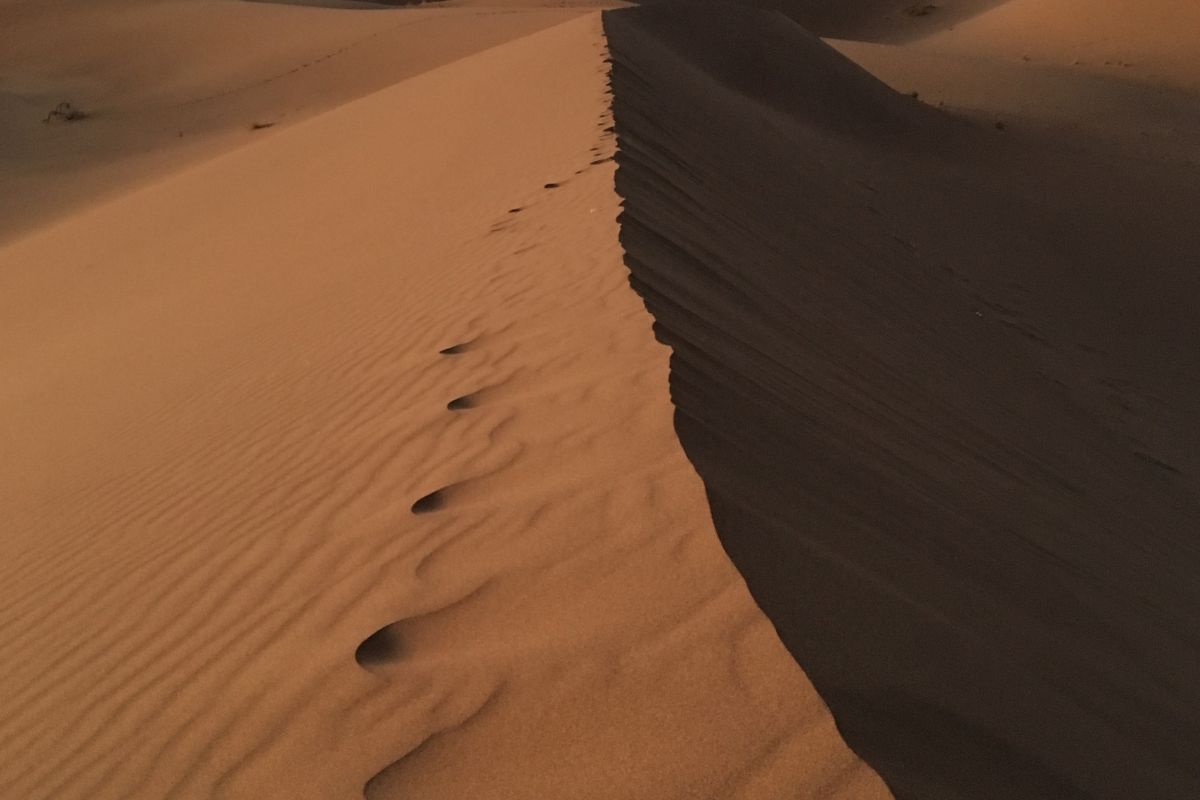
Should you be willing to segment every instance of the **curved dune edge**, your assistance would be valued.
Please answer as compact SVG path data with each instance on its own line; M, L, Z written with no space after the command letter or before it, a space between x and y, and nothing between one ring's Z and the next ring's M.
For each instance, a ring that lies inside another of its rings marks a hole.
M1195 207L1200 184L1195 166L1097 140L1084 143L953 117L891 90L783 16L732 3L692 1L605 12L613 74L622 242L634 284L653 314L659 339L672 347L671 386L680 440L704 481L720 539L783 640L828 704L846 741L902 799L1095 800L1123 797L1200 797L1197 664L1200 609L1194 409L1200 370L1194 309L1200 290L1193 265L1197 236L1178 209Z
M0 504L6 511L0 543L0 751L0 795L27 798L467 798L887 798L885 786L840 741L828 712L756 607L716 540L701 486L672 431L665 348L655 342L642 301L629 288L618 241L605 49L599 16L587 16L421 75L0 249Z

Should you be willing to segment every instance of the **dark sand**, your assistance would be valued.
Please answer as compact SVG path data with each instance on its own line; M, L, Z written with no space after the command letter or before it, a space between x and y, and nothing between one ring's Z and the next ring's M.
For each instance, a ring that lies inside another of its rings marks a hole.
M726 4L692 2L607 12L619 150L617 187L625 202L621 235L635 286L656 318L659 338L673 348L671 386L679 438L704 480L721 539L786 644L826 699L847 742L904 798L1194 798L1200 796L1200 689L1195 678L1200 656L1196 406L1200 236L1184 210L1200 208L1197 172L1100 146L1084 150L1068 138L1014 136L976 120L952 117L893 92L781 15Z

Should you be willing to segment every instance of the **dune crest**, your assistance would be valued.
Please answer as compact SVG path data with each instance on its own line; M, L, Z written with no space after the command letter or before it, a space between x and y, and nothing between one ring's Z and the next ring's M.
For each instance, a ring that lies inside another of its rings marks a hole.
M433 70L87 211L0 250L0 450L0 504L8 511L0 544L0 690L7 711L0 720L0 795L27 798L313 798L780 797L887 798L883 783L842 744L830 716L719 548L701 486L672 431L666 358L620 259L605 45L594 13Z
M1194 800L1200 796L1199 575L1200 308L1200 66L1189 0L938 0L657 0L461 0L417 3L347 0L0 0L0 698L0 798L240 798L762 800Z

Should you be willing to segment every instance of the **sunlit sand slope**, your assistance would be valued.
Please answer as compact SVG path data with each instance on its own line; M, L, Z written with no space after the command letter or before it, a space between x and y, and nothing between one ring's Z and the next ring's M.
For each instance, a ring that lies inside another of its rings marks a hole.
M700 483L675 440L667 391L667 356L627 278L618 244L605 47L595 14L432 71L66 221L0 251L0 502L5 511L0 547L0 796L27 798L604 798L888 798L884 784L842 744L827 710L784 649L718 545Z

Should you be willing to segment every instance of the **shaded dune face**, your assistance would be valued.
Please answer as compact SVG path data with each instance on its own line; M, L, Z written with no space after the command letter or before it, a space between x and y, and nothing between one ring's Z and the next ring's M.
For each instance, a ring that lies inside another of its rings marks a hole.
M680 441L703 479L721 541L790 650L829 705L848 744L880 774L899 798L1054 799L1200 797L1198 664L1200 596L1195 528L1200 506L1188 480L1152 464L1087 409L1036 353L1044 347L990 312L954 269L917 247L876 206L870 165L886 160L931 183L931 146L970 148L984 133L905 102L780 15L721 3L667 3L604 14L612 58L622 241L633 284L656 319L656 334L672 348L671 389ZM946 210L971 198L945 177ZM754 56L739 51L747 41L771 42Z
M743 0L745 5L780 12L816 35L835 38L887 42L897 42L921 38L935 31L942 30L1001 4L1007 0L942 0L937 3L914 2L910 0Z

